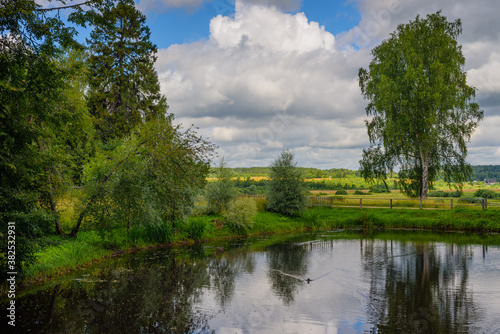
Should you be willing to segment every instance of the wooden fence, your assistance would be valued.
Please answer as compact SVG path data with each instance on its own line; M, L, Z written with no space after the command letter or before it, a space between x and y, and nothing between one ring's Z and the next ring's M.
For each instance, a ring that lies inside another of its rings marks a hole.
M429 198L424 200L420 199L396 198L372 198L371 196L361 197L339 196L308 196L308 207L350 207L367 208L408 209L414 209L418 208L425 209L441 209L468 208L480 209L484 210L489 209L500 209L500 199L466 198ZM265 198L265 195L254 195L255 198Z
M395 208L406 209L416 208L425 209L450 209L467 207L485 210L489 208L494 209L500 209L500 200L491 200L480 198L430 198L423 200L419 198L415 199L399 198L395 199L391 198L354 197L334 196L309 196L308 203L310 207L348 207L371 208L386 208L391 209Z

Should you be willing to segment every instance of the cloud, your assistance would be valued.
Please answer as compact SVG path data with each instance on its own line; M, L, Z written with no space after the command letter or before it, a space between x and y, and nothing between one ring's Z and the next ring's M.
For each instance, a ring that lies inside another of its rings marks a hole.
M159 52L157 65L163 90L178 120L188 124L194 123L201 127L203 132L221 146L221 154L226 156L233 164L244 165L256 164L267 165L283 147L297 150L298 157L318 148L329 160L336 149L351 149L355 146L362 147L368 140L361 134L365 133L363 120L364 109L357 81L358 64L351 59L367 58L367 54L361 52L350 58L336 48L335 37L315 22L309 22L304 13L286 14L273 7L257 6L239 2L234 17L217 16L210 22L210 37L208 41L172 46ZM299 148L307 148L302 155ZM357 117L357 121L353 122L353 116ZM303 161L308 165L314 162ZM202 126L199 121L203 117Z
M364 123L366 102L362 99L357 79L358 67L367 67L371 59L369 50L388 36L398 25L414 19L417 14L424 15L439 10L451 20L461 17L464 31L460 41L463 46L469 83L478 88L477 100L485 111L485 120L473 137L470 147L472 163L479 164L493 161L487 154L491 145L500 146L500 139L495 133L496 116L500 116L500 85L496 73L500 73L500 27L491 8L466 1L441 1L355 0L362 16L360 23L348 31L334 36L317 23L309 21L305 13L285 13L284 8L300 5L300 1L271 2L280 6L268 6L265 1L237 1L234 15L228 16L218 15L210 21L210 39L170 47L159 51L157 65L163 91L167 96L171 109L179 122L198 125L203 133L220 146L220 153L234 166L269 165L283 147L293 149L301 166L314 166L323 168L342 167L357 169L362 150L369 144ZM481 25L482 20L490 22L492 31L486 31ZM484 4L491 5L494 1L484 0Z

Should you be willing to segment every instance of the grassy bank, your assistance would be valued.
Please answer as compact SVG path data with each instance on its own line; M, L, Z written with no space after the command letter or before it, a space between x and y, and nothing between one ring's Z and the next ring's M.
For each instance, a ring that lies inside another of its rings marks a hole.
M176 225L170 232L167 243L150 242L136 235L127 236L126 229L118 229L104 236L94 231L80 231L78 238L51 236L39 240L38 245L37 262L27 270L25 283L28 284L54 277L124 252L133 252L143 248L192 244L198 242L221 240L251 235L276 234L315 229L338 228L360 228L367 229L394 228L471 231L476 232L500 232L500 210L484 211L462 209L450 210L403 210L340 208L314 208L307 210L301 217L288 217L268 212L259 212L254 218L254 225L250 230L244 231L232 229L227 226L221 227L213 223L217 216L204 216L191 218L189 222Z

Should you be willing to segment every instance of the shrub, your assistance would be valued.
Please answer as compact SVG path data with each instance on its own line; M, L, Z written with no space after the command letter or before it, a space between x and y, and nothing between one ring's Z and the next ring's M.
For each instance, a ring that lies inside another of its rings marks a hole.
M458 191L447 192L443 191L430 191L432 192L428 192L427 196L430 197L453 197L458 198L462 196L462 193Z
M446 193L443 191L430 191L432 192L428 192L427 196L430 197L447 197L447 193Z
M227 211L224 212L223 217L226 223L230 226L236 229L246 231L253 227L253 218L257 213L257 205L254 199L249 197L241 197L235 200L234 200L229 203Z
M268 202L266 198L262 197L258 197L253 199L255 200L257 207L257 211L259 212L263 212L267 210L268 206Z
M287 150L282 152L280 156L275 160L271 167L269 186L267 200L268 198L268 210L274 212L290 216L296 215L302 212L306 207L306 185L304 181L303 171L297 167L294 161L294 155L291 151Z
M454 192L449 192L447 193L448 197L453 197L458 198L462 196L462 193L459 191L452 191Z
M205 197L208 203L208 213L212 213L221 215L224 210L227 210L229 203L237 196L237 192L234 181L232 179L233 173L223 158L215 172L217 180L208 183L205 190Z
M336 191L335 195L348 195L348 194L344 189L340 189Z
M192 216L201 216L206 214L209 212L208 201L204 198L205 197L200 195L194 200L194 204L191 213Z
M389 193L391 192L387 186L383 184L377 184L370 187L370 192L377 193Z
M491 190L482 189L478 189L474 194L475 197L488 198L494 198L498 197L497 193Z
M360 190L356 190L354 193L354 195L366 195L368 194Z

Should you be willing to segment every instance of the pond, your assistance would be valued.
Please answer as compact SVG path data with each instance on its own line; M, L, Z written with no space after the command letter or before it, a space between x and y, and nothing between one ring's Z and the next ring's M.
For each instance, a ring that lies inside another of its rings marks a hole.
M333 333L500 333L500 236L479 236L462 234L403 231L365 233L354 231L322 231L313 233L239 240L228 243L198 245L188 249L164 248L126 255L79 271L46 285L21 292L16 301L18 316L16 328L20 333Z

